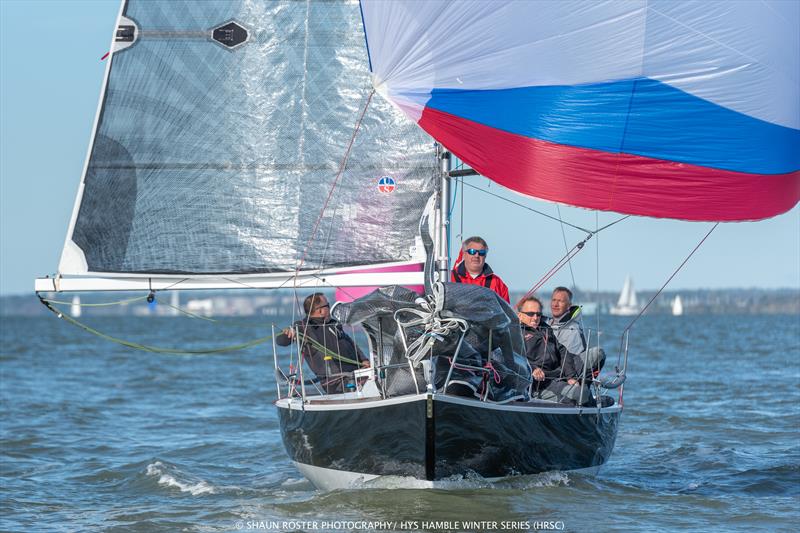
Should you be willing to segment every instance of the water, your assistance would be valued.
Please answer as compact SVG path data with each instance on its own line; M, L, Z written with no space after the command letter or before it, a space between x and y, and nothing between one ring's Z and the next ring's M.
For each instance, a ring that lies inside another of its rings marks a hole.
M479 530L551 528L567 531L795 531L800 512L800 395L799 385L800 321L796 315L767 317L723 316L645 317L634 327L624 412L614 454L598 477L559 472L523 477L492 485L481 479L453 479L448 490L423 490L404 480L388 479L364 489L318 493L294 468L283 451L275 412L271 346L266 345L244 352L210 356L175 356L138 352L95 337L55 318L2 318L0 454L0 531L208 531L265 530L347 531L371 526L363 521L392 521L391 530ZM182 318L114 318L85 319L102 331L157 346L204 347L263 336L265 331ZM605 317L606 347L614 347L627 318Z

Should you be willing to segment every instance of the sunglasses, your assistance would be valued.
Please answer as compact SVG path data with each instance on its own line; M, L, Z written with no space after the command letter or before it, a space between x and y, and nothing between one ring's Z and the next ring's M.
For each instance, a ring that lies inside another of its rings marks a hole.
M543 316L543 313L541 312L522 312L520 313L530 317Z
M479 249L470 248L464 251L470 255L478 255L481 257L485 257L487 254L487 250L483 249L477 250Z
M325 308L329 308L330 306L327 302L326 304L320 305L314 308L315 311L318 310Z

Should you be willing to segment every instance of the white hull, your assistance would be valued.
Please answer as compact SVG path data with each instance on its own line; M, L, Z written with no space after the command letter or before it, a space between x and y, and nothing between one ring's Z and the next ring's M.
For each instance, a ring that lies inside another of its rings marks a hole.
M611 315L622 316L633 316L638 314L641 310L637 307L612 307L609 311Z

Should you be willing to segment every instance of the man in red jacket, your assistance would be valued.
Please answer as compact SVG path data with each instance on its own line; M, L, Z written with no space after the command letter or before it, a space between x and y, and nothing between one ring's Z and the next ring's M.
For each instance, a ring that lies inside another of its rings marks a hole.
M488 245L484 239L478 236L468 238L464 242L456 264L451 273L451 281L458 283L463 283L484 286L496 292L501 298L510 303L508 288L501 278L495 274L486 262L486 256L488 252Z

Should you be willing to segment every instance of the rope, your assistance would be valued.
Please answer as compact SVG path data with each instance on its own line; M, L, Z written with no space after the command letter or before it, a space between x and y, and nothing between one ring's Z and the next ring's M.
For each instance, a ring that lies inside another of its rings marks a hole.
M163 305L175 310L180 313L189 317L227 326L235 326L262 327L262 324L230 321L221 321L194 313L180 307L171 304L167 302L159 302L160 305ZM75 304L71 302L48 299L40 296L40 300L51 304L64 305L78 305L82 307L103 307L117 305L124 305L145 300L149 297L149 295L110 302L92 303L83 303Z
M106 340L131 348L149 352L165 354L192 355L208 355L228 352L240 350L252 347L268 341L272 339L272 335L265 337L259 338L243 343L218 348L197 350L185 350L152 346L129 341L105 334L83 323L53 307L50 302L40 296L40 302L58 317L86 331Z
M540 211L524 205L520 203L496 194L490 192L486 190L466 182L463 182L462 185L470 187L484 193L502 200L527 210L541 215L556 222L562 222L557 218ZM562 223L586 233L592 233L592 231L567 222Z
M116 305L122 305L134 302L145 300L148 296L135 297L127 299L111 302L89 303L77 303L48 299L44 298L36 293L43 302L47 302L51 304L68 305L77 305L81 307L100 307Z
M302 343L306 343L312 346L325 355L337 361L353 364L360 367L360 362L347 358L329 349L325 346L314 339L298 331L297 335Z
M633 325L643 314L669 283L677 274L700 247L716 228L720 224L717 222L700 241L666 281L662 286L648 302L643 308L623 331L623 338Z
M263 327L263 323L253 322L247 322L232 320L227 320L223 321L194 313L178 306L173 305L167 302L159 302L161 306L164 305L188 317L198 319L216 324L221 326L240 327L256 327L260 328Z
M547 282L551 278L581 250L589 239L594 235L590 233L584 240L578 243L571 249L538 281L534 285L519 301L517 305L527 297L533 294Z
M564 224L560 211L560 205L556 203L557 212L561 230L562 236L565 252L569 253ZM572 266L571 261L567 260L568 263L571 277L573 291L576 289L576 285L574 273Z
M420 326L425 332L407 346L405 353L406 357L414 368L418 366L421 360L431 353L436 340L443 341L451 333L457 331L466 332L469 327L465 320L453 317L447 318L440 316L444 305L444 290L441 282L436 282L432 288L432 293L426 296L427 301L421 305L422 309L410 308L401 308L395 311L394 318L398 325L403 330L411 327ZM409 317L404 319L403 315Z
M350 140L336 176L318 217L315 223L311 234L306 244L300 260L296 268L296 274L295 279L305 261L306 256L311 244L314 240L324 213L333 195L339 180L345 169L353 145L357 134L375 91L373 87L368 96L366 102L356 123Z

